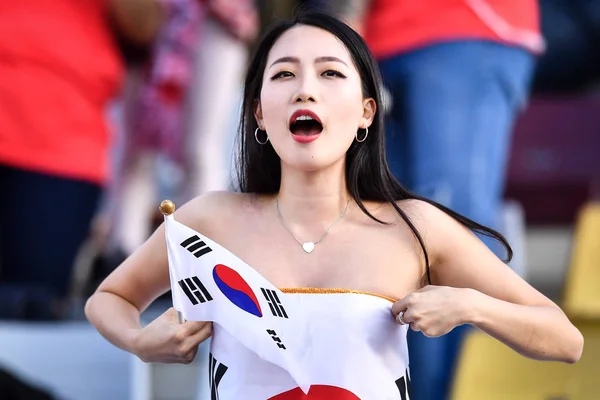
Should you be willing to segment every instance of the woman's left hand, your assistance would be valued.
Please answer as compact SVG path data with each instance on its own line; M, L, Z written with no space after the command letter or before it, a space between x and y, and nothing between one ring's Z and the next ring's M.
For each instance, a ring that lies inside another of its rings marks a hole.
M399 324L409 324L411 329L415 331L421 331L426 337L438 337L448 333L454 328L468 322L467 315L473 301L472 290L459 288L430 285L410 294L393 304L392 313Z

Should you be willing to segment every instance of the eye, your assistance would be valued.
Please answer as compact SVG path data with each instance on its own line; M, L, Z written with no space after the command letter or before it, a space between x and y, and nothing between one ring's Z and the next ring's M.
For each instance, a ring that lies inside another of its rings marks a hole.
M346 76L341 73L337 71L331 69L324 72L323 72L322 76L333 77L346 78Z
M276 79L288 77L293 76L293 75L291 72L287 71L282 71L278 73L271 77L271 80L276 80Z

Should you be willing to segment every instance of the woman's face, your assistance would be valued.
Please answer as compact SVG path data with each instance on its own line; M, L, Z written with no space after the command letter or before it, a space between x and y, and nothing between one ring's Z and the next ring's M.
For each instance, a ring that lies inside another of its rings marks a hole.
M364 99L360 77L354 65L350 54L342 42L328 31L312 26L298 25L284 33L276 42L269 53L264 73L260 99L256 106L255 114L259 127L267 132L272 145L284 164L305 171L313 171L321 169L343 160L359 128L369 127L376 111L374 99ZM259 133L259 140L265 140L264 133Z

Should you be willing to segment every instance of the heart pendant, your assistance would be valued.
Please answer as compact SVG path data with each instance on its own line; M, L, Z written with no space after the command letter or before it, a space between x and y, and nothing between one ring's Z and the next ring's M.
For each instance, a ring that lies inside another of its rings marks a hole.
M311 253L313 250L315 246L316 245L312 242L305 242L307 243L303 243L302 246L303 250L307 253Z

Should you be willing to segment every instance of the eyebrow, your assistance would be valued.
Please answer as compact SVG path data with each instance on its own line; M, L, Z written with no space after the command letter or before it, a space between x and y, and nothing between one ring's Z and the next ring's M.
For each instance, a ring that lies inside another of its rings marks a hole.
M321 56L323 57L318 57L315 59L315 63L336 62L342 63L343 64L347 66L347 64L342 60L336 57L332 56ZM269 68L273 67L275 64L279 63L283 63L287 62L299 64L300 63L300 59L296 57L286 56L287 57L282 57L274 61Z

